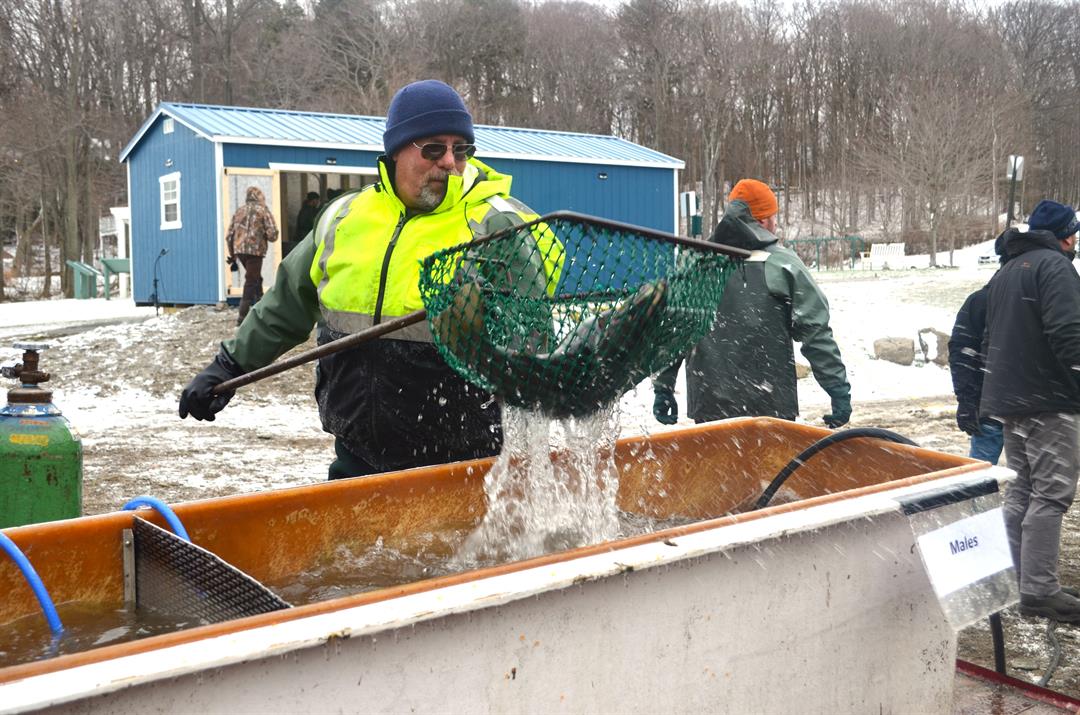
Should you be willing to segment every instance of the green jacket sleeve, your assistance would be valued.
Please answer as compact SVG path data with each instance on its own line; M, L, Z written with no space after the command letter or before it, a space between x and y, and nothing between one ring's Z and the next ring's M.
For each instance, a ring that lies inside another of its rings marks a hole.
M223 342L223 347L244 370L248 372L269 364L294 347L306 341L319 317L318 294L310 276L310 268L316 252L313 236L309 233L278 266L273 287L256 303L233 338Z
M791 309L791 338L801 344L801 352L808 362L819 385L831 396L838 394L849 395L850 391L846 370L829 324L829 309L827 301L805 266L794 253L784 247L777 247L771 250L772 256L765 263L765 280L770 293L789 304Z
M654 392L657 388L674 391L678 373L684 359L680 358L675 363L656 374L652 380Z

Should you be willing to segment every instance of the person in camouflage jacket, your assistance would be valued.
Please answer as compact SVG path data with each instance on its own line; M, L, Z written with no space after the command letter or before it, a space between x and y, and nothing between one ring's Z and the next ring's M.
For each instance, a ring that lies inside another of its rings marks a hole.
M250 186L247 190L244 205L238 208L231 220L227 235L227 245L229 249L229 262L234 265L237 260L243 266L245 273L243 292L239 308L238 325L243 322L250 309L263 295L262 265L268 249L268 244L277 240L278 230L272 214L266 205L263 193L257 186Z

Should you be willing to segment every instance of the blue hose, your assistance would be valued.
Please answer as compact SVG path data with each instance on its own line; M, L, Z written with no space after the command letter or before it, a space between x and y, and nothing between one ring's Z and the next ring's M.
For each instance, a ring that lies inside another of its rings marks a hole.
M123 510L133 510L143 506L153 507L165 520L175 534L186 541L191 542L189 535L181 522L172 509L163 502L155 497L145 496L141 496L133 499L123 506Z
M0 546L12 559L20 569L35 595L43 611L44 615L53 634L58 636L64 630L56 609L42 581L29 561L15 543L0 531Z

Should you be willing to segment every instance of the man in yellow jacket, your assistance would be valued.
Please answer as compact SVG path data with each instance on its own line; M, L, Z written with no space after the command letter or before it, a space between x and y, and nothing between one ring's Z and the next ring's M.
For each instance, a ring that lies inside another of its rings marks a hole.
M472 119L460 96L450 86L435 80L424 80L402 87L393 98L387 115L383 156L378 157L379 182L360 191L343 194L326 204L312 230L280 264L274 286L256 306L231 340L224 341L216 358L182 391L179 416L211 421L233 394L212 395L217 384L266 365L306 339L315 325L319 345L423 308L418 285L420 260L434 252L538 217L528 207L510 196L511 176L501 174L476 159ZM315 392L324 429L335 436L336 459L329 468L331 479L488 456L498 452L502 438L499 406L491 396L457 375L440 357L425 322L319 359Z

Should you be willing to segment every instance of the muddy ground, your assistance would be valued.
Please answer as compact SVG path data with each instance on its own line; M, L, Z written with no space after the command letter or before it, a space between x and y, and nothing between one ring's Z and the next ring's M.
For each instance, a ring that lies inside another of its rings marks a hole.
M312 395L313 371L301 368L245 388L214 425L176 419L176 398L184 383L211 359L220 340L233 332L236 312L229 308L194 307L137 324L107 326L71 336L45 332L22 339L47 338L56 346L44 355L44 368L53 371L57 402L77 424L85 445L84 512L90 514L112 511L136 494L149 494L173 502L321 481L332 454L332 439L320 430ZM922 446L966 456L967 437L955 429L953 396L856 403L852 426L875 426L899 432ZM1043 619L1021 617L1013 607L1003 614L1009 674L1036 683L1043 677L1052 657ZM1048 686L1080 699L1080 628L1062 625L1055 630L1061 646L1061 663L1053 672ZM1080 585L1080 538L1075 507L1066 521L1060 569L1063 582ZM979 623L959 634L959 657L993 668L989 628ZM820 425L821 411L807 410L802 418Z

